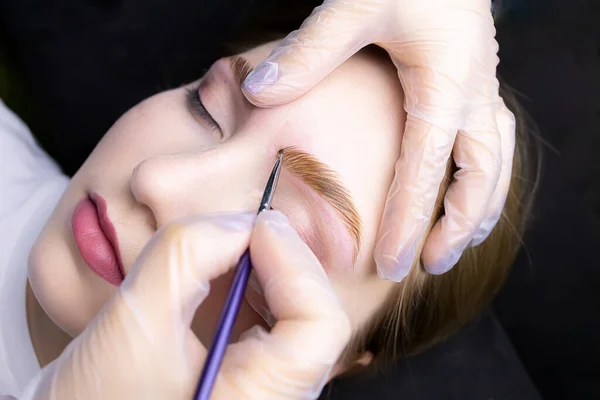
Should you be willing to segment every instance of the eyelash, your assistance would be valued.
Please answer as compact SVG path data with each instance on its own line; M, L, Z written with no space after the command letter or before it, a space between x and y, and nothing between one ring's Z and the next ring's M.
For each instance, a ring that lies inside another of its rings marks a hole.
M200 83L192 88L186 89L187 102L192 112L205 121L214 129L215 129L222 133L222 129L213 117L208 111L202 102L199 95L199 91Z

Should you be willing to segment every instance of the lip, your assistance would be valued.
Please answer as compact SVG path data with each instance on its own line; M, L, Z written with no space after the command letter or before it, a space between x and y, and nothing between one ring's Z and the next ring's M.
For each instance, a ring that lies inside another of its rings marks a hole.
M124 279L124 272L119 250L116 232L113 225L108 216L106 201L96 193L90 193L88 197L80 201L75 208L72 218L72 230L77 247L84 260L90 269L109 283L118 286Z

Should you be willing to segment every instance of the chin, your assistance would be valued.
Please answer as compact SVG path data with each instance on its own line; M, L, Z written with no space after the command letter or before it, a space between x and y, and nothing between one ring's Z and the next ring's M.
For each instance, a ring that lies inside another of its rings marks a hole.
M30 251L28 262L28 279L35 296L40 305L53 322L62 330L73 337L81 333L109 298L114 290L99 277L91 276L86 266L82 269L77 263L67 239L52 221L52 216Z

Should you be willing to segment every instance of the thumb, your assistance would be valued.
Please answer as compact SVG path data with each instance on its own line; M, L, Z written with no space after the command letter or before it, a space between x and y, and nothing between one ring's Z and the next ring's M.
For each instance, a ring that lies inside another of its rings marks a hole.
M250 102L259 107L275 106L292 101L306 93L332 71L371 41L366 38L366 29L373 25L370 16L375 17L377 14L372 7L367 9L358 5L338 0L326 1L320 6L315 8L298 30L292 32L278 44L267 59L259 64L248 76L242 86L242 91Z
M265 211L259 215L254 229L250 247L253 265L264 291L269 308L277 322L270 332L254 328L241 342L229 346L222 368L222 375L215 388L215 398L276 399L296 399L317 398L332 369L350 338L351 330L350 322L339 301L320 262L292 227L284 215L275 211Z

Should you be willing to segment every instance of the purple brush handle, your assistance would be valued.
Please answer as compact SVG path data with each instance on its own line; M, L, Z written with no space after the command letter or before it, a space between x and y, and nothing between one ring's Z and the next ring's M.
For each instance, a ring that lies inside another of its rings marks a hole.
M212 345L207 357L194 398L197 400L209 400L211 393L221 365L231 332L235 322L245 291L252 267L249 250L246 250L240 259L235 270L235 274L219 321Z

